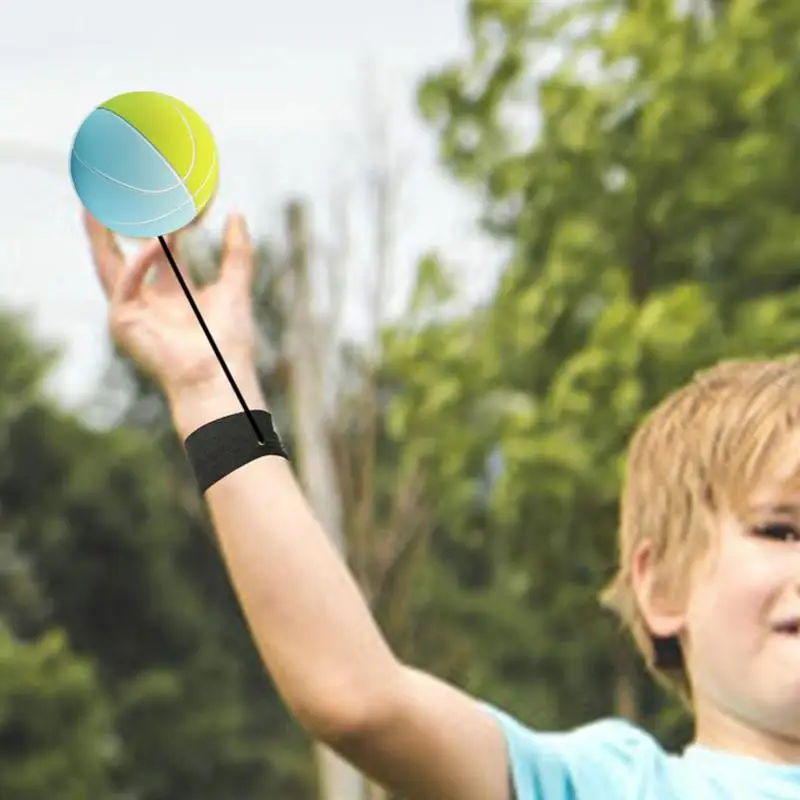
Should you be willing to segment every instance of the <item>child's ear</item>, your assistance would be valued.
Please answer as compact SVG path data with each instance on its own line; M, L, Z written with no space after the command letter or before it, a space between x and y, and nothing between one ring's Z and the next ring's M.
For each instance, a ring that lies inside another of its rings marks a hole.
M663 575L657 568L652 541L646 540L637 546L632 559L631 581L640 611L652 636L665 639L678 636L684 627L685 611L683 604L679 602L677 587L664 579Z

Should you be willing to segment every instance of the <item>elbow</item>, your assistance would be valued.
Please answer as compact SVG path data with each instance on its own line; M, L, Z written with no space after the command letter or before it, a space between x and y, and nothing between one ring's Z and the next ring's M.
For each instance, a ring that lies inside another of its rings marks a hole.
M385 681L382 686L371 689L362 685L345 688L340 686L334 690L330 688L315 699L307 696L304 701L293 705L292 712L299 723L312 737L334 750L344 753L350 751L361 742L373 736L386 727L393 718L396 703L393 699L392 681Z

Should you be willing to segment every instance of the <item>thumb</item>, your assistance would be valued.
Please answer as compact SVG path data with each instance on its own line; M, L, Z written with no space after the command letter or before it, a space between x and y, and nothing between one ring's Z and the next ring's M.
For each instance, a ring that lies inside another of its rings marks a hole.
M223 240L223 248L221 270L222 281L232 281L249 286L253 273L253 256L251 240L244 217L240 214L230 215L226 223Z

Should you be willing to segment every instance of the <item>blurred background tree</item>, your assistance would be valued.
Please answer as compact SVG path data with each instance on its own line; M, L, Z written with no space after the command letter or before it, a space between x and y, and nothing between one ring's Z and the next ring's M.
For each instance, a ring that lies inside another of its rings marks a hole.
M489 504L491 536L480 536L490 566L487 596L496 595L482 649L496 648L492 680L481 687L535 725L560 728L616 712L639 720L675 746L689 735L687 719L644 675L608 620L597 613L596 596L612 572L619 486L627 439L648 408L703 366L723 357L778 354L794 347L798 337L798 196L790 154L799 114L792 99L799 86L790 32L800 30L800 7L735 1L714 8L703 4L586 2L555 9L551 4L476 0L468 6L473 49L467 60L446 67L422 82L419 107L440 135L442 157L454 174L483 193L486 228L509 245L511 256L491 303L456 330L401 339L406 358L426 364L417 375L418 395L404 407L404 430L450 431L450 438L429 449L441 457L440 472L468 480L469 458L455 462L457 432L495 426L481 454L499 467ZM446 347L463 335L470 366L452 360ZM487 635L506 619L508 636ZM459 412L490 415L480 425Z

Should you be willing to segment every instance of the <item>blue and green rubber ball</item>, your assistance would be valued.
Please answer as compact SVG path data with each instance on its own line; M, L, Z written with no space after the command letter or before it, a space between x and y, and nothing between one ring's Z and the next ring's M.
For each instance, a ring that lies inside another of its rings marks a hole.
M137 91L116 96L98 106L83 122L75 137L70 158L71 177L78 196L87 210L107 228L126 237L149 238L173 233L191 224L203 211L213 196L217 185L219 172L216 146L208 126L196 112L180 100L165 94L147 91Z

